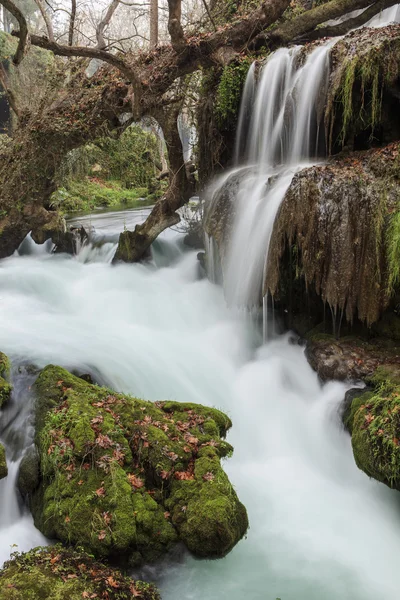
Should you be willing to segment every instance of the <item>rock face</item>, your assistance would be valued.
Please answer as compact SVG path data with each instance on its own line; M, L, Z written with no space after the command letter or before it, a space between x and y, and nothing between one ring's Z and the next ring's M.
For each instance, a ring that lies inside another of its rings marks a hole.
M354 456L357 466L368 475L392 488L400 490L400 368L387 369L381 366L376 372L370 383L372 387L367 390L353 390L346 404L344 415L344 421L352 436L352 444Z
M390 370L400 368L400 347L391 344L387 345L382 339L368 341L356 336L350 336L336 339L331 335L317 334L309 338L306 349L306 354L310 364L323 380L338 380L342 381L357 380L369 380L380 366Z
M70 543L78 544L98 556L117 558L133 564L157 559L179 540L183 541L191 552L199 557L223 557L242 538L248 527L247 515L220 464L220 459L232 452L232 447L221 439L231 425L230 420L220 411L198 405L169 402L152 403L122 395L90 384L58 367L48 366L40 374L35 385L37 396L37 443L40 459L40 484L33 494L31 504L36 526L46 535Z
M11 395L12 389L12 385L8 382L10 375L10 371L11 367L10 362L8 358L4 353L0 352L0 408L7 402L9 401Z
M400 199L399 172L398 166L399 144L393 144L383 149L353 154L347 158L332 160L327 165L311 167L302 171L295 176L278 213L272 237L266 269L264 294L269 291L273 297L284 298L288 281L281 281L281 273L285 251L290 250L288 256L295 257L295 277L303 282L303 287L314 289L320 298L336 313L343 313L350 323L356 317L369 325L377 321L389 304L391 292L391 274L396 267L390 260L392 243L390 223L396 218Z
M57 546L49 548L38 548L23 554L15 554L13 558L5 564L0 573L0 597L4 600L56 600L81 600L85 598L106 598L110 600L119 600L123 598L127 600L160 600L160 595L153 585L132 579L124 576L117 570L96 562L93 558L81 551L75 551Z

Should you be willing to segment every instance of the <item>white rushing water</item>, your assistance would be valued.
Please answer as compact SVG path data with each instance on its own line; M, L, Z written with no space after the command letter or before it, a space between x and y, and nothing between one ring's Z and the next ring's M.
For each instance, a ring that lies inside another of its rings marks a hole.
M170 248L171 266L156 269L154 265L120 265L114 268L104 261L84 264L75 258L42 254L10 258L0 262L0 347L16 361L22 358L41 367L50 362L97 373L112 387L149 399L172 399L198 402L222 408L232 417L234 426L228 440L236 447L234 457L226 462L227 471L249 513L250 525L248 536L222 561L197 561L187 555L144 570L148 577L159 581L164 600L242 600L243 595L251 600L356 600L397 599L400 580L397 559L400 549L400 495L369 479L354 465L349 437L340 426L338 411L345 389L342 384L330 384L322 388L306 361L302 348L283 337L257 350L257 341L243 316L227 309L221 289L204 279L199 281L196 253L181 254L179 239L171 235L162 242ZM7 557L12 543L23 549L44 541L25 513L11 525L0 524L1 560ZM11 419L24 439L13 446L22 448L31 438L29 401L18 392L20 407L27 407L19 420ZM7 503L17 499L2 495L2 510L9 514Z

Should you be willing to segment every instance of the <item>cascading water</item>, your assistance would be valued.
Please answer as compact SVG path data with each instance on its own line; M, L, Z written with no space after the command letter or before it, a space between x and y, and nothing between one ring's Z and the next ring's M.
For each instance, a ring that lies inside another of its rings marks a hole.
M323 129L322 124L329 71L328 62L331 42L316 48L305 60L303 47L283 48L273 54L262 69L259 83L254 87L254 67L250 69L245 86L244 95L239 122L237 156L241 147L245 146L247 169L239 184L236 196L236 222L231 240L224 283L226 296L230 304L252 308L259 306L262 298L264 269L274 222L282 201L295 173L309 160L316 157L324 148ZM226 183L229 175L220 182L217 193ZM251 111L252 116L248 127L248 115ZM236 168L231 176L238 174Z

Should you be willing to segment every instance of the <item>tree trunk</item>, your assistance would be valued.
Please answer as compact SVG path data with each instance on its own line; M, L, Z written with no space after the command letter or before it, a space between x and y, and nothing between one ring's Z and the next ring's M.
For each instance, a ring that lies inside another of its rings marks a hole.
M158 9L158 0L150 0L150 49L154 49L158 43L158 34L159 36L158 29L159 20Z
M187 176L185 165L181 140L179 134L177 121L179 113L179 108L169 108L160 111L155 115L163 130L169 158L170 184L165 196L157 202L145 222L137 226L133 232L125 231L120 236L119 243L114 261L136 262L142 259L149 251L151 245L162 231L180 222L180 216L176 211L187 203L194 192L194 186Z

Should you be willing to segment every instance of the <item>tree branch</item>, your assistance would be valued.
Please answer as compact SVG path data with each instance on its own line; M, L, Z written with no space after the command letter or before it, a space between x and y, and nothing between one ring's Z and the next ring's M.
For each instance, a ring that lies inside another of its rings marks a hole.
M214 20L206 0L202 0L204 7L209 18L216 32L217 28Z
M35 0L35 2L39 8L40 12L45 23L48 35L48 37L50 41L54 41L54 32L52 22L46 10L46 8L45 3L41 0Z
M347 20L337 25L324 27L316 29L307 35L307 34L296 39L296 41L300 42L317 40L326 37L333 37L346 35L350 31L362 26L374 17L378 13L385 9L398 4L398 0L381 0L370 6L358 16Z
M59 44L55 42L51 42L47 37L43 36L31 35L31 43L35 46L48 50L59 56L72 57L84 57L102 60L103 61L119 69L130 81L134 82L136 78L135 74L132 69L126 64L124 60L115 55L100 49L90 47L78 46L67 46ZM16 37L19 37L20 33L15 31L11 34Z
M106 28L109 24L111 20L114 13L119 5L120 0L113 0L109 6L103 19L101 20L96 29L97 47L98 49L103 50L107 45L104 38L104 32Z
M30 38L27 23L24 16L18 7L14 3L12 0L0 0L0 4L1 4L15 17L19 24L20 29L19 36L19 43L15 54L13 58L14 65L19 65L22 61L25 55L29 49L30 42Z
M71 10L69 26L68 44L69 46L73 46L74 33L75 25L76 13L77 7L76 0L71 0Z
M371 0L331 0L331 1L307 11L295 18L273 29L267 33L263 33L255 38L252 44L252 48L258 48L264 45L273 48L286 45L303 35L307 34L312 31L319 25L325 22L339 17L354 10L365 8L371 4Z

